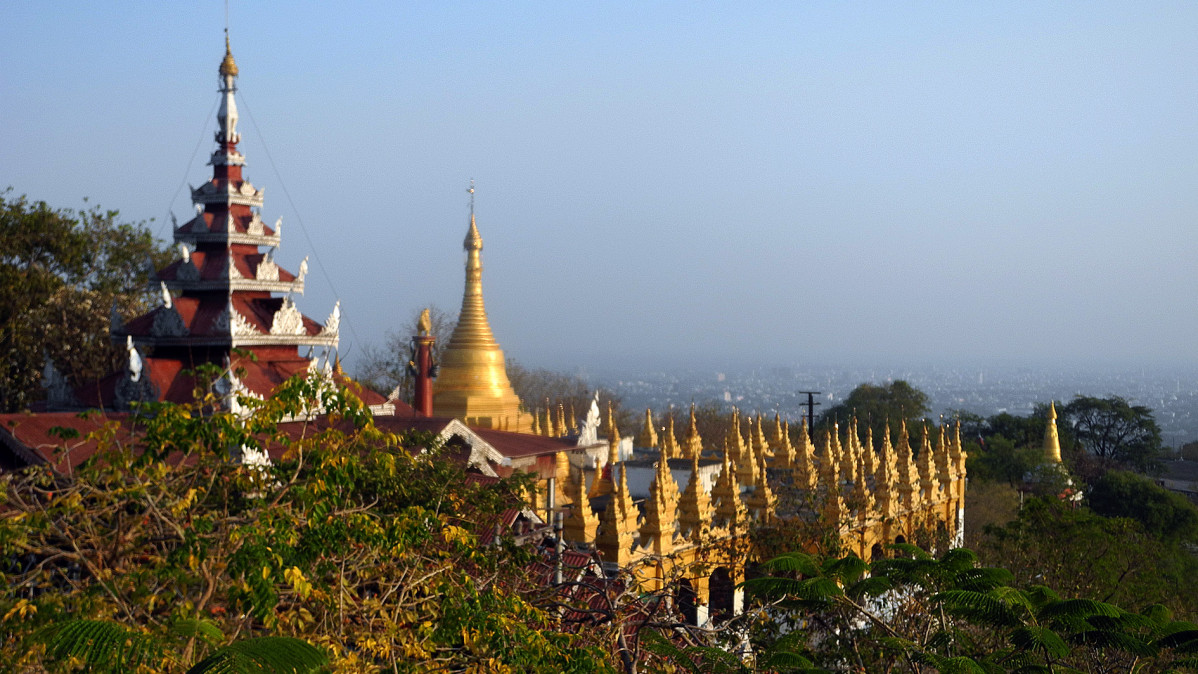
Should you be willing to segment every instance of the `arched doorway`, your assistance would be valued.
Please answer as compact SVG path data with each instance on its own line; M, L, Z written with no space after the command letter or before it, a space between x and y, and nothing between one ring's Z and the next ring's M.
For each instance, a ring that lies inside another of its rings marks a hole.
M683 578L678 583L675 590L675 599L676 605L683 616L687 624L698 626L697 595L689 579Z
M713 571L710 577L709 586L711 619L718 622L734 616L734 600L735 588L729 569L720 567Z

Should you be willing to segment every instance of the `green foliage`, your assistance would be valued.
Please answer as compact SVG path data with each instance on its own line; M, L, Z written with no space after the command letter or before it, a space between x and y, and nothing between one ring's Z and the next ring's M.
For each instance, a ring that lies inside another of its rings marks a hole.
M1141 472L1149 471L1158 464L1163 449L1160 430L1149 408L1132 404L1118 396L1099 398L1079 395L1061 410L1063 423L1070 428L1082 448L1105 463L1127 466Z
M296 650L279 641L248 641L260 637L292 637L324 649L335 671L420 671L436 666L452 670L607 671L611 662L592 636L564 632L557 616L529 603L541 581L529 549L506 545L482 548L475 534L505 509L521 504L527 479L482 486L468 480L461 466L445 460L432 436L398 436L375 427L369 411L348 391L322 388L315 380L292 379L265 401L243 399L249 417L202 412L212 401L204 398L193 406L151 405L127 443L109 427L94 436L101 446L94 460L65 480L41 467L6 477L0 496L0 557L6 583L0 597L0 650L21 654L11 665L17 671L38 670L51 655L24 645L44 627L70 619L113 621L171 646L181 657L156 663L165 672L183 672L184 664L223 653L204 667L245 661L251 650L282 655ZM251 467L230 461L230 454L243 448L271 448L283 457L268 465ZM299 418L318 401L327 411L320 419L279 423L286 418Z
M94 207L87 210L52 209L48 204L11 196L11 188L0 194L0 411L17 411L42 397L40 382L46 354L72 385L79 385L108 373L116 362L108 334L110 310L114 304L125 319L150 307L146 281L146 263L164 264L170 255L142 224L118 223L118 213Z
M978 556L966 549L952 549L937 558L905 544L890 548L897 555L867 564L855 557L825 558L790 552L762 565L768 575L746 581L743 587L761 611L751 623L758 669L721 663L709 657L708 647L683 647L659 639L646 647L667 661L689 671L767 671L1006 672L1059 672L1158 671L1189 666L1198 650L1198 624L1174 620L1170 610L1155 604L1138 613L1092 598L1063 596L1043 585L1016 585L1014 575L1002 568L980 566ZM788 626L784 630L752 629L769 620ZM862 583L869 583L868 590L857 590Z
M863 439L867 424L872 429L875 438L880 438L888 426L896 430L902 420L911 425L926 417L930 412L927 395L904 380L896 380L887 385L864 383L858 386L841 402L825 410L817 419L817 425L830 425L834 420L843 423L855 415L859 421L859 429Z
M980 557L989 563L1004 565L1021 583L1050 585L1068 596L1091 597L1136 609L1159 603L1191 618L1198 617L1198 562L1193 555L1175 543L1158 538L1133 519L1104 517L1084 508L1077 508L1054 497L1028 499L1016 520L1004 526L990 528L978 544Z
M61 664L80 662L91 671L102 672L127 672L161 662L168 652L161 641L146 633L107 621L76 619L51 624L37 633L33 641L45 646L47 659Z
M216 651L189 669L186 674L313 674L327 670L330 663L324 652L303 640L289 637L277 637L267 636L238 641Z
M1193 542L1198 535L1198 507L1181 495L1160 487L1149 478L1125 471L1108 471L1088 486L1086 493L1086 502L1095 513L1108 517L1127 517L1138 521L1148 533L1169 541L1185 540Z

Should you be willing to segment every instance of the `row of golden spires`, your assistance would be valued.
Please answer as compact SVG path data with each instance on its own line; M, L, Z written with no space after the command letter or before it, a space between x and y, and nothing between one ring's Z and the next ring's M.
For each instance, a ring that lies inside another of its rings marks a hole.
M791 490L836 528L863 526L964 498L965 453L960 442L960 426L939 425L936 440L925 423L918 452L913 452L906 422L901 423L896 440L888 427L879 449L875 450L871 429L864 444L860 441L855 418L848 426L842 443L838 427L820 433L818 448L802 422L796 442L791 442L787 424L776 420L772 441L767 439L761 417L751 418L748 443L740 433L737 412L717 458L722 463L710 492L701 485L701 450L693 410L685 444L673 443L677 453L671 455L672 428L668 427L642 514L628 489L625 465L618 457L620 438L610 406L607 415L609 453L607 466L596 474L588 490L583 471L572 471L563 455L559 455L558 502L572 505L563 530L567 541L597 546L609 561L624 564L647 555L668 555L681 547L699 546L745 533L751 520L768 521L779 517L802 516L795 502L781 508L774 487ZM692 479L681 493L669 469L668 458L690 459ZM607 498L601 517L595 514L592 502ZM653 429L648 420L637 442L647 440L645 428Z

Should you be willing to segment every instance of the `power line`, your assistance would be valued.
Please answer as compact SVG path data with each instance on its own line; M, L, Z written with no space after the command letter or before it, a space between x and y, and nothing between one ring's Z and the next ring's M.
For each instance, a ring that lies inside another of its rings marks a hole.
M260 131L244 94L239 92L241 100L256 134L260 141L273 171L280 186L295 215L309 249L321 273L336 297L340 299L340 294L327 271L309 234L297 207L289 192L268 148L264 134ZM343 310L342 315L342 322L348 326L355 341L361 342L353 323L349 318L349 314Z

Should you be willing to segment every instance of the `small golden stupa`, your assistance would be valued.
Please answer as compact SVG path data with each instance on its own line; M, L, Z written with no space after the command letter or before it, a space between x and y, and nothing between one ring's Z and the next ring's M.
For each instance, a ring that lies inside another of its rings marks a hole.
M434 386L434 415L455 417L472 426L519 432L526 431L532 422L531 415L521 414L521 404L512 387L506 373L504 354L495 340L485 312L481 280L481 253L483 242L476 225L473 204L473 183L468 191L471 195L470 225L464 243L467 254L465 288L458 323L441 357L440 372Z

